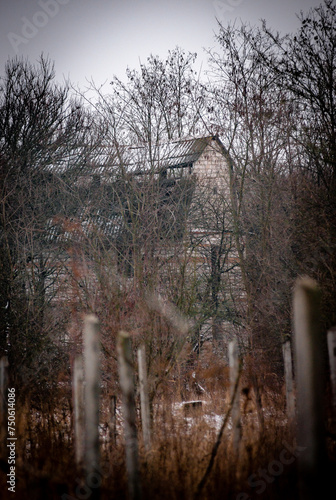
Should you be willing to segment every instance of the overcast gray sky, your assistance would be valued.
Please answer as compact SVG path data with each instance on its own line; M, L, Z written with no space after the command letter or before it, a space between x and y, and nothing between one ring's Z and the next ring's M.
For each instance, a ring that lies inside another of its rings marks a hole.
M236 18L258 25L261 18L265 18L270 27L283 33L294 31L299 25L295 14L321 4L320 0L0 0L0 75L4 75L4 67L7 59L18 55L26 57L33 62L37 60L42 51L54 61L58 81L68 78L83 89L87 79L93 78L98 85L111 78L115 74L122 79L127 66L133 68L138 67L140 59L143 63L151 53L165 58L168 50L180 46L186 50L198 53L198 62L207 61L203 48L215 46L214 34L217 30L216 16L224 25Z

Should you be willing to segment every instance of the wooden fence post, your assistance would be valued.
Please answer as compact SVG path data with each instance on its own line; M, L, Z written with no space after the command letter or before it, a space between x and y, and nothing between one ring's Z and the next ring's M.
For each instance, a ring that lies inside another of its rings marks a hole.
M120 383L122 394L122 405L124 421L126 452L126 464L128 476L128 484L130 500L137 500L141 498L138 445L136 422L136 411L134 389L134 378L132 356L131 340L127 332L120 331L118 335L117 347Z
M332 399L333 413L336 418L336 327L329 330L327 335L328 349L329 358L330 376L331 385L332 393Z
M324 417L324 370L322 336L320 325L320 308L321 294L316 282L306 277L297 280L294 291L293 306L294 312L295 350L297 397L297 450L299 465L299 478L300 498L305 500L312 499L316 500L319 496L327 478L324 474L327 462L325 442Z
M3 450L7 450L6 446L7 442L5 439L7 432L7 400L8 378L8 360L7 356L3 356L0 360L0 430L1 448L3 445Z
M110 440L111 444L115 445L116 443L117 430L116 429L116 417L117 399L115 395L110 396L110 417L109 426Z
M99 356L100 352L99 339L99 323L98 318L94 315L86 315L84 323L84 362L85 388L84 392L85 396L85 470L87 475L94 472L94 467L99 466L100 459L99 440L99 408L100 386L100 361Z
M137 354L138 354L139 383L140 393L141 411L142 427L144 444L146 451L149 451L151 447L151 436L150 413L147 374L145 346L143 344L138 350Z
M292 361L291 344L288 339L282 346L284 365L285 384L286 392L286 404L287 414L289 421L293 421L295 417L295 400L293 384L293 370Z
M75 455L77 466L82 466L84 458L84 435L85 437L84 428L84 387L83 360L81 355L77 355L74 359L73 364L72 385L73 399L74 423Z
M238 453L241 436L240 408L240 383L237 387L237 381L239 377L240 365L237 340L235 339L230 341L228 347L228 352L230 372L230 397L233 398L232 409L231 413L232 419L233 447L236 453Z

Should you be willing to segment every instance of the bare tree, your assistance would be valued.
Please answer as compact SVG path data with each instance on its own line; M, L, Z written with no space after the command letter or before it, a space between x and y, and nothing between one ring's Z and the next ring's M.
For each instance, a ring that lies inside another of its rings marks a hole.
M300 273L309 275L324 283L323 289L323 321L326 329L332 326L336 320L334 304L336 263L335 258L335 222L336 218L335 179L336 124L335 117L335 73L336 69L335 50L335 30L336 8L334 2L326 0L319 6L299 15L301 26L294 35L283 39L264 26L264 32L274 49L263 57L264 64L280 78L284 86L290 94L295 107L296 128L295 140L301 154L292 183L296 201L296 208L293 215L295 220L295 236L293 245Z
M41 362L41 353L49 350L49 355L59 364L55 339L63 327L55 327L60 320L53 314L52 301L58 292L58 287L64 268L64 248L57 236L57 219L75 214L78 200L75 185L79 172L91 149L88 133L92 120L79 104L69 98L67 89L54 84L54 69L50 62L42 57L37 66L19 59L10 60L7 64L5 76L1 79L0 102L0 131L1 181L0 250L3 257L1 279L1 348L8 352L12 367L21 363L20 376L24 376L22 367L35 366L31 374L39 370L39 376L42 381L44 371L47 379L50 365L45 355Z
M290 296L289 289L295 268L289 243L293 228L290 222L290 209L292 202L287 181L292 160L296 160L296 148L291 135L295 124L292 118L292 103L287 90L283 88L279 77L265 66L260 54L267 54L272 47L260 30L243 26L220 26L217 38L221 52L210 52L210 59L213 76L216 82L211 88L208 97L211 126L218 130L227 146L231 164L231 178L230 189L232 225L247 305L244 323L247 331L251 332L250 345L256 351L260 348L263 352L276 349L277 357L281 363L280 343L284 337L290 333Z

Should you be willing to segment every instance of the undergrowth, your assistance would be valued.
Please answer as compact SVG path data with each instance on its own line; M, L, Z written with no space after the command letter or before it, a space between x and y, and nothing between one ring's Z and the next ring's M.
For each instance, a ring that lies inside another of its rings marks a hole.
M150 451L145 451L141 435L141 422L138 418L139 446L142 498L148 500L192 500L199 499L204 500L293 499L298 498L297 477L297 457L294 430L286 418L283 385L262 388L263 418L258 414L255 393L246 376L241 379L240 399L242 434L239 449L233 449L231 419L227 421L213 466L200 492L198 488L207 468L220 426L229 408L227 376L219 376L215 367L210 371L198 372L197 377L205 391L203 395L189 393L190 399L202 400L202 407L184 409L178 389L171 390L168 397L162 394L153 400L153 442ZM75 459L71 413L71 398L62 391L62 397L55 407L46 406L38 411L27 403L18 410L17 431L16 491L15 496L7 491L6 476L8 469L5 452L2 454L0 486L4 498L37 500L58 499L94 499L98 490L75 464ZM128 498L125 458L125 447L120 406L117 412L117 433L116 440L109 441L104 430L109 419L105 404L108 399L103 397L101 412L101 463L95 478L100 484L100 500L114 499L123 500Z

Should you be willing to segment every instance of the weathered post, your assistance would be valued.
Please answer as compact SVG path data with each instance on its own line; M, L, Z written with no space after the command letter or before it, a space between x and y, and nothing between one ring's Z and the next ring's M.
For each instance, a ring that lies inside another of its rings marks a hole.
M138 350L138 361L139 381L140 395L141 411L142 427L144 444L146 451L149 451L151 446L151 436L150 413L147 374L145 346L143 344Z
M94 467L99 467L100 458L99 441L99 408L100 386L100 363L99 356L100 352L99 339L99 323L98 318L94 315L86 315L84 323L84 360L85 388L84 392L85 398L85 469L87 476L95 471Z
M0 360L0 435L1 443L6 443L5 439L7 427L7 399L8 377L8 358L4 355Z
M230 341L228 347L228 352L230 372L230 395L232 402L232 409L231 413L232 419L233 447L234 451L238 454L241 437L240 405L240 390L239 385L240 365L237 340L235 339Z
M322 337L320 326L320 306L321 294L316 282L306 277L298 279L295 286L293 303L294 313L295 348L297 396L297 450L299 465L299 476L300 498L306 500L320 498L322 488L325 484L326 478L324 474L327 461L326 456L324 422L324 371Z
M124 421L125 438L126 448L126 464L128 476L128 483L130 500L137 500L141 498L138 445L136 422L136 411L134 389L134 378L132 358L132 353L131 340L127 332L120 331L118 335L117 347L120 383L122 394L122 406Z
M74 423L75 455L77 466L82 466L84 459L84 389L83 380L84 376L83 371L83 360L81 355L77 355L74 359L73 364L72 382L73 402L73 409L74 415L73 419Z
M288 339L282 346L284 365L285 384L286 392L286 403L287 415L290 422L294 421L295 415L295 400L293 384L293 370L292 363L291 344Z
M328 347L329 360L330 374L330 378L332 394L332 402L334 418L336 417L336 327L335 327L328 331L327 337Z

